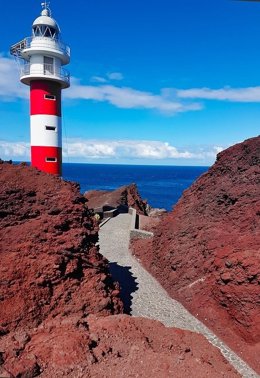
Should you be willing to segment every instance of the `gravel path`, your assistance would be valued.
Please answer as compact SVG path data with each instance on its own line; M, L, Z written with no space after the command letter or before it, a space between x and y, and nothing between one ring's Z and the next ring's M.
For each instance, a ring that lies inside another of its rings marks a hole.
M141 265L129 250L129 242L131 215L127 214L120 214L103 225L99 233L100 253L109 260L111 273L115 280L119 281L122 288L122 296L124 301L125 307L132 316L140 316L158 320L168 327L175 327L194 331L203 334L214 346L218 347L224 356L236 369L243 377L260 377L255 372L202 323L192 315L178 302L170 297L162 287Z

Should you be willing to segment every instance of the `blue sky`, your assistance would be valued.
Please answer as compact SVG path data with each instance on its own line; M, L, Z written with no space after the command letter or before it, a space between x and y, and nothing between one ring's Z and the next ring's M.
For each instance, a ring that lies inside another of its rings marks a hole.
M53 0L51 6L53 16L61 27L63 40L71 47L71 62L68 67L72 77L71 88L63 91L63 149L65 162L195 165L209 165L213 163L217 152L231 145L259 134L260 112L260 3L225 0L212 1L206 0L138 0L101 0L89 1L77 0L73 2ZM0 158L29 161L29 118L28 87L19 83L18 67L8 53L10 45L31 34L31 24L41 11L40 0L29 0L25 2L12 1L4 2L1 7L2 20L0 27L0 60Z

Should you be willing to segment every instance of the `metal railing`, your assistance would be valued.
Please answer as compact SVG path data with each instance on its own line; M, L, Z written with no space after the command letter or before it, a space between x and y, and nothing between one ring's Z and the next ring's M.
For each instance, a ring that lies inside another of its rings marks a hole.
M24 40L22 40L11 46L10 50L10 54L14 56L19 58L21 55L21 51L25 49L26 47L26 41Z
M23 50L31 48L49 48L57 50L70 57L70 50L69 46L68 46L58 39L54 39L49 37L37 36L35 37L28 37L26 38L22 41L17 44L12 46L10 51L12 55L17 55L19 56Z
M66 69L62 68L58 68L54 65L50 64L43 64L42 68L37 69L33 68L32 68L31 64L27 63L22 66L21 69L20 73L21 77L24 76L32 75L38 76L36 75L42 76L42 75L55 78L63 81L69 84L70 84L70 74Z
M50 75L54 75L55 66L52 64L50 64L44 63L43 68L45 74Z

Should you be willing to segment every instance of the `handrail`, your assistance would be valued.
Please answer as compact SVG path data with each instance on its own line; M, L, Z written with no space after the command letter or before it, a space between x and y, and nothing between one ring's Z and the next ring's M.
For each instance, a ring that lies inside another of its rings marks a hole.
M70 82L70 74L66 69L62 68L56 69L58 68L54 65L50 64L43 64L43 65L42 69L36 69L35 71L34 67L31 71L31 67L32 67L30 63L26 63L28 64L24 64L21 68L21 76L36 75L41 75L48 76L48 77L52 76L61 80L64 81L69 84Z
M32 37L27 37L22 41L20 42L24 42L18 47L20 47L20 51L31 48L36 47L46 47L48 42L49 42L49 47L55 47L55 49L59 50L66 54L66 55L70 57L70 50L69 46L68 46L58 39L53 39L49 37L38 36L34 36ZM15 47L15 46L16 45L12 46Z

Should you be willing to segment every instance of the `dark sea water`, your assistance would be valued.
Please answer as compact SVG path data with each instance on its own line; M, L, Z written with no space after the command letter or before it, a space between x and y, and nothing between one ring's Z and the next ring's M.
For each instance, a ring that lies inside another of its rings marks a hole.
M78 182L80 185L82 193L89 190L113 190L121 186L136 182L140 194L142 198L147 200L152 207L164 208L170 210L180 197L183 191L189 187L199 176L208 170L208 167L194 167L172 166L147 166L125 165L86 164L63 163L63 178L67 180Z

